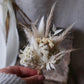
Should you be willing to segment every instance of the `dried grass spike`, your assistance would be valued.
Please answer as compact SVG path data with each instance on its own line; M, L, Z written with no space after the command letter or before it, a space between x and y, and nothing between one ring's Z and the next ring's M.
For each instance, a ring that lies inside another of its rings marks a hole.
M34 50L38 52L38 48L39 50L38 45L35 38L32 36L30 40L31 44L30 44L33 48Z
M64 50L60 52L56 55L55 56L56 61L60 60L64 55L65 57L65 54L69 53L76 50L77 49L70 49L68 50Z
M67 28L66 29L62 34L63 34L63 37L67 35L67 33L71 30L75 23L74 23Z
M72 28L75 23L72 24L72 25L67 28L66 29L60 36L56 36L53 38L53 42L58 43L60 43L65 37Z
M51 11L46 23L46 28L45 37L47 37L49 33L50 27L50 26L52 19L53 14L56 3L57 2L55 2L52 7L51 10Z

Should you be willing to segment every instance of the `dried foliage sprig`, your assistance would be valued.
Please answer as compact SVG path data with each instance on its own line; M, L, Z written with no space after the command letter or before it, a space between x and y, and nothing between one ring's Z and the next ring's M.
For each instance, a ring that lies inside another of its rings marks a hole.
M64 29L56 30L56 28L54 25L52 29L54 33L55 34L51 34L50 27L51 22L53 14L53 13L55 6L56 2L52 7L50 14L47 20L47 21L45 26L44 17L44 16L42 17L40 22L38 28L34 25L33 27L32 25L32 30L28 29L29 28L24 28L24 30L28 39L29 43L22 52L22 50L21 49L21 54L19 55L20 59L20 64L26 66L26 67L31 66L35 68L39 67L39 69L47 68L46 69L48 70L55 69L55 68L54 64L57 63L58 60L62 59L63 55L64 57L66 53L69 53L74 50L62 50L59 48L59 44L63 41L65 37L71 29L73 26L73 24L64 31L62 30ZM45 27L46 26L46 31L44 31ZM61 33L59 36L58 33Z

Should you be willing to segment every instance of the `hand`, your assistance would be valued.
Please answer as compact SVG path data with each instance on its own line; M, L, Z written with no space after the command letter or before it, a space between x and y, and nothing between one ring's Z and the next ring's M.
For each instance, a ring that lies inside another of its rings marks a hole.
M29 68L22 67L18 66L11 66L13 67L9 67L1 69L0 68L0 73L14 74L23 79L23 81L24 79L26 83L29 84L41 84L44 79L45 78L41 75L38 75L37 70L36 70Z

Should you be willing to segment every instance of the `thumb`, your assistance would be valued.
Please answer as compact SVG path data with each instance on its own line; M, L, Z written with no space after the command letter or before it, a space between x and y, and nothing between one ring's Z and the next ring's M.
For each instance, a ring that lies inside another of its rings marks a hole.
M44 76L40 75L36 75L31 77L25 78L22 79L25 80L27 84L41 84L43 82L44 78Z

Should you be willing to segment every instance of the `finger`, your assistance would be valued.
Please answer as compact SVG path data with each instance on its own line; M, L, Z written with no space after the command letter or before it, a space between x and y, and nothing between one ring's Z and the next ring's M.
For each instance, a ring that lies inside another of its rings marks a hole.
M37 75L37 70L36 70L29 68L18 66L10 66L12 67L8 67L0 70L0 72L2 72L12 74L16 74L18 76L23 77L27 77Z
M19 69L22 76L26 76L25 77L37 75L37 70L30 68L22 67L18 66Z
M22 79L25 80L27 84L41 84L45 78L43 77L45 76L40 75L36 75L31 77L25 78Z

